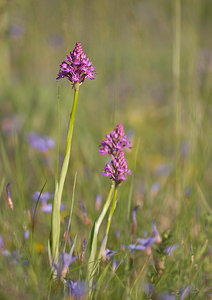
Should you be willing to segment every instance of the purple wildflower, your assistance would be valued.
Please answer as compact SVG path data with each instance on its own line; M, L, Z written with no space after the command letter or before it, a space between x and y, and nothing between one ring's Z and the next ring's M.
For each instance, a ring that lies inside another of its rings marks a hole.
M27 135L27 139L31 147L37 149L41 152L43 153L47 152L48 149L51 149L55 147L55 142L51 138L43 136L37 133L31 133Z
M73 86L74 86L78 81L80 85L85 79L85 78L94 79L95 77L96 72L93 65L91 61L87 58L82 49L82 46L80 42L77 42L74 49L74 51L69 53L71 54L66 56L66 60L64 60L60 66L59 72L57 77L56 79L58 80L65 77L72 82Z
M101 155L105 154L109 154L112 157L111 164L107 163L104 169L103 173L106 177L110 177L113 180L118 184L127 179L125 175L131 175L131 170L128 169L127 163L125 159L123 149L126 148L132 148L131 144L127 139L126 135L124 133L124 129L122 124L121 123L116 126L112 133L106 135L106 139L101 142L99 153Z

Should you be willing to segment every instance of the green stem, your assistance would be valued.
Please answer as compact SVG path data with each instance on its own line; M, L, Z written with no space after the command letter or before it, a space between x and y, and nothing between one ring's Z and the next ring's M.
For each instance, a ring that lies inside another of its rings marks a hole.
M104 218L107 212L110 205L115 186L114 182L113 182L110 189L108 196L101 213L97 221L96 221L94 225L94 229L93 238L91 244L91 251L88 263L88 274L90 293L89 298L91 298L92 288L93 278L96 272L98 265L98 261L96 264L95 261L97 246L98 235L99 229Z
M63 163L59 180L59 182L56 181L54 198L52 211L51 222L51 254L52 260L56 263L57 263L59 254L59 249L60 227L60 208L63 190L69 164L71 151L72 138L73 132L75 115L77 103L79 88L79 84L77 81L77 83L74 87L74 99L70 119L67 139L66 150L66 151Z
M117 194L118 186L116 185L114 193L114 196L112 206L110 212L110 214L108 218L108 223L106 229L106 234L108 237L111 222L112 218L116 205Z
M109 191L108 197L105 203L102 211L96 223L96 229L97 227L99 231L99 228L106 214L108 209L111 202L112 195L114 191L115 187L114 181L111 186L110 193Z
M74 124L75 114L78 96L79 88L79 84L77 81L77 84L74 90L74 100L71 114L70 119L68 134L67 140L66 151L66 152L62 168L59 182L58 191L58 199L60 202L61 203L62 196L64 184L68 168L70 157L71 147L72 139Z
M110 211L110 213L108 217L108 222L107 224L105 236L100 249L98 260L100 260L102 256L104 256L105 251L107 244L108 236L110 228L112 217L115 210L116 205L117 201L117 197L118 185L116 185L115 188L113 200L112 205Z
M106 229L106 233L101 246L99 253L98 258L96 262L94 262L95 257L96 256L92 257L91 264L93 264L89 267L91 268L91 273L89 273L89 286L90 290L89 295L89 299L92 299L94 293L92 287L93 279L98 269L100 261L101 261L101 257L104 255L107 243L108 236L111 222L113 214L115 210L116 204L117 195L118 185L114 183L113 183L111 187L110 194L109 192L110 197L110 201L107 199L105 206L107 205L107 210L106 209L104 210L103 208L104 214L105 217L106 211L108 210L111 200L112 196L112 192L115 188L113 199L113 200L109 216L108 217L108 221ZM98 225L98 221L100 220L102 221L103 220L103 216L102 218L103 211L96 224ZM95 254L96 254L97 243L97 239L96 237L95 244ZM97 227L98 229L100 228L98 227Z

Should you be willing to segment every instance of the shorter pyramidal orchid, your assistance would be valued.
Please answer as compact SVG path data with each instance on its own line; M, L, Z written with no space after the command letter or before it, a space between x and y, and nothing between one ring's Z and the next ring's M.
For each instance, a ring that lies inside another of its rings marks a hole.
M62 78L66 78L70 81L71 81L73 85L74 86L78 81L80 85L85 79L85 78L94 79L95 77L96 72L92 63L86 56L83 51L82 46L80 42L77 42L75 47L73 51L69 52L71 54L66 56L66 60L64 60L60 66L59 72L57 77L56 79L58 80Z
M99 153L101 155L108 154L110 155L112 159L110 164L106 164L103 173L106 177L109 177L117 183L115 184L119 184L123 181L127 179L126 175L131 175L131 170L128 169L127 163L125 159L124 152L124 148L129 148L131 150L132 146L130 142L127 138L124 132L124 128L122 124L120 122L116 127L111 133L106 135L106 139L102 141L100 146Z

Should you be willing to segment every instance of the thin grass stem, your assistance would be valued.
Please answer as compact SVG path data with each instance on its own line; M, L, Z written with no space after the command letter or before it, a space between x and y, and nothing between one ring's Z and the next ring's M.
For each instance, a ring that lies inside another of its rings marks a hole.
M181 137L181 119L182 121L181 112L182 108L181 108L180 85L180 65L181 43L181 0L175 0L174 11L175 9L174 28L174 34L173 61L173 69L174 89L175 111L175 126L176 142L175 159L176 169L175 173L176 183L176 196L178 200L180 197L180 193L179 182L180 176L179 172L178 163L180 153Z
M180 155L179 154L180 142L181 122L181 111L180 90L180 63L181 43L181 0L175 0L175 22L174 26L175 30L174 37L173 58L173 67L174 87L174 96L175 100L176 116L176 156Z
M74 201L75 192L76 182L77 177L77 173L76 171L75 175L73 188L71 204L71 208L70 212L68 225L67 229L67 233L69 233L70 229L72 216ZM66 248L67 240L65 237L64 249L63 247L63 252L65 252Z

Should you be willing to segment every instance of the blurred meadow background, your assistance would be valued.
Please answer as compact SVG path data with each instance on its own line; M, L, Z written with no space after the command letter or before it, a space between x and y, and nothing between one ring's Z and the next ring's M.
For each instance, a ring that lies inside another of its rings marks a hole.
M83 216L80 201L84 204L91 225L100 213L95 206L97 195L104 204L111 182L101 174L105 163L104 157L98 155L100 141L120 122L124 124L125 131L133 146L127 154L128 165L133 174L119 189L118 204L112 221L108 244L108 249L117 250L116 257L121 263L116 271L106 264L101 267L100 276L105 271L96 299L212 299L212 154L212 140L211 136L212 120L212 0L185 0L181 1L149 0L79 1L61 0L11 1L1 0L0 5L0 176L0 234L3 240L0 245L0 299L47 299L49 268L47 246L50 230L50 214L43 213L39 204L33 221L34 231L34 244L24 234L28 229L30 235L35 202L31 196L37 191L54 193L54 184L57 162L57 146L62 158L65 152L67 128L73 100L73 91L70 82L66 79L56 82L59 66L69 52L73 50L76 42L80 40L84 51L93 63L97 74L94 81L87 80L80 88L73 138L72 155L62 201L66 208L61 214L62 235L66 227L66 217L69 216L75 173L77 173L73 212L70 235L76 238L76 251L81 252L83 240L88 239L91 227ZM128 245L152 230L152 220L156 221L158 231L163 238L162 246L153 245L151 260L144 251L137 251L130 256L120 250L122 245ZM43 153L31 147L26 137L32 132L47 136L55 141L55 147ZM73 281L86 280L86 261L82 264L75 262L70 268L68 275ZM137 204L137 230L132 234L132 210ZM10 210L7 199L6 186L9 182L14 209ZM163 251L167 245L176 245L176 250L167 256ZM50 299L61 299L61 291L56 289ZM10 256L2 255L5 248L10 252ZM189 290L183 298L183 292L189 285ZM60 125L58 130L58 115L60 120Z

